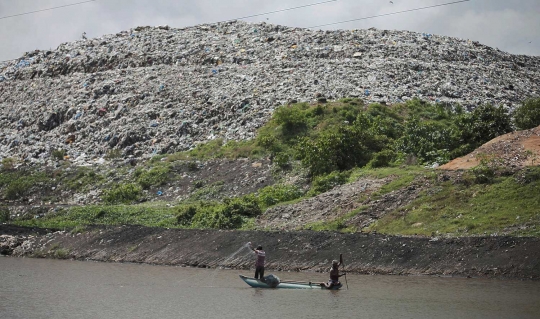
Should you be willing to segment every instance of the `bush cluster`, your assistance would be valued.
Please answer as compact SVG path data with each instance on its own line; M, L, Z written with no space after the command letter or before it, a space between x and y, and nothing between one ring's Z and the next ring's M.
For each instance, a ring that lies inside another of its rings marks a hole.
M258 191L258 199L262 207L267 207L275 205L279 203L294 200L302 196L302 191L297 187L293 185L289 185L275 184L277 185L268 186L263 188Z
M25 179L18 179L20 180L15 180L10 183L7 187L5 191L5 198L8 200L15 200L20 198L26 195L29 191L32 186L32 184L29 180Z
M55 149L57 150L53 150L51 154L53 158L55 158L57 160L63 160L67 153L65 150L61 149Z
M189 205L187 206L181 206L177 209L176 220L177 225L188 226L191 224L193 218L197 212L197 207L193 205Z
M105 202L110 204L121 203L129 203L138 200L142 192L141 186L133 183L126 183L124 184L119 184L108 190L104 191L102 198Z
M308 192L308 196L314 196L323 193L346 183L351 173L350 171L338 172L340 171L335 171L326 175L317 176L313 179L310 191Z
M7 222L9 221L10 217L10 213L7 207L0 207L0 223Z
M524 130L534 128L540 125L540 98L535 99L530 99L526 100L523 104L514 111L513 116L513 120L515 127L519 130Z
M180 206L177 210L176 220L178 225L200 228L233 229L239 228L243 223L245 218L254 217L261 213L261 209L256 198L252 195L248 195L243 197L230 199L220 203L201 202L196 204L190 204L186 206Z
M182 154L187 158L252 157L269 156L272 161L283 169L290 169L292 160L298 160L308 169L313 177L329 174L333 171L345 171L353 168L366 166L373 168L412 163L419 164L445 163L457 157L465 155L497 136L511 132L515 127L522 129L534 127L540 124L540 99L529 99L514 111L513 116L503 106L481 105L469 113L460 106L443 103L434 104L415 99L400 104L384 105L376 103L365 105L362 100L349 98L335 102L311 105L307 103L300 103L281 106L275 110L270 121L260 128L256 138L252 141L228 142L218 139L205 144L200 144L193 150Z
M297 187L288 185L274 185L262 189L256 194L250 194L239 197L226 199L221 202L212 202L204 201L182 205L177 208L176 217L176 223L181 226L187 227L206 228L233 229L241 227L248 219L259 216L262 212L264 208L286 201L292 200L301 197L302 193Z
M0 188L5 187L4 194L4 198L8 200L16 200L28 195L33 187L42 186L48 186L51 182L51 177L43 172L31 172L24 170L15 171L0 173Z
M135 172L136 182L144 189L148 189L153 186L157 186L165 184L167 181L169 176L170 168L169 166L158 166L152 168L149 170L144 170L140 169Z
M261 129L256 140L258 145L272 154L273 158L280 159L280 167L289 159L299 159L313 176L325 175L335 171L345 171L355 167L385 167L414 156L420 163L445 163L456 157L464 155L495 137L512 131L512 119L506 108L489 105L480 106L471 112L465 112L461 107L444 104L431 104L418 100L412 100L405 103L388 106L379 104L364 105L358 100L347 99L337 103L311 106L305 103L283 106L277 109L270 122Z

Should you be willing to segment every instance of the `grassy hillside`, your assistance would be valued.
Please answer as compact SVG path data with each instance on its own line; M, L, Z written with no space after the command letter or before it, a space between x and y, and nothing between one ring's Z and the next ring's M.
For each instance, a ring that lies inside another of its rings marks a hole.
M387 234L418 235L425 235L430 236L448 234L459 236L464 235L478 235L507 234L525 236L540 236L540 168L536 167L516 172L513 176L502 176L489 183L474 183L474 176L465 176L465 180L452 180L436 183L431 188L423 190L422 195L411 203L392 212L368 227L363 231L375 231Z

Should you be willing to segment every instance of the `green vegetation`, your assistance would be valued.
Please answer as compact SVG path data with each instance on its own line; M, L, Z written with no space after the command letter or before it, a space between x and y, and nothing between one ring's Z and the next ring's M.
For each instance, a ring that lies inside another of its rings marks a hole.
M202 160L221 158L235 159L242 158L258 158L262 156L263 150L250 141L234 141L232 140L225 143L223 139L219 138L205 143L198 144L195 148L189 151L173 154L166 157L167 162L173 162L181 160L197 159Z
M104 195L102 197L104 201L111 204L120 203L129 203L138 200L141 194L142 190L140 186L136 184L130 183L126 183L124 184L120 184L116 185L111 189L104 191Z
M192 220L192 225L197 228L209 228L230 229L241 228L245 218L254 217L260 214L261 210L256 198L252 195L248 195L243 197L226 200L223 204L209 205L201 206L193 217Z
M366 104L357 99L344 99L333 103L318 104L298 103L277 108L269 122L261 128L253 140L237 142L218 139L199 144L190 151L168 155L156 156L138 168L123 167L101 172L92 168L62 166L52 171L14 170L15 160L4 158L0 175L0 196L7 200L27 200L29 195L38 191L43 193L41 200L54 202L57 195L46 193L53 187L63 190L82 193L96 187L103 190L102 199L106 205L73 207L46 214L28 214L10 221L8 213L0 207L0 222L9 222L20 225L53 228L68 228L77 233L92 224L113 225L133 224L157 227L239 229L253 229L257 218L264 210L275 205L286 204L326 192L338 186L356 181L361 178L389 179L378 191L363 195L367 199L377 200L388 194L406 188L417 189L427 182L436 185L425 191L413 202L388 214L364 230L392 234L439 234L463 235L503 232L521 235L540 236L540 230L535 228L540 223L539 206L540 170L532 168L515 174L500 166L496 159L479 154L480 165L464 174L459 183L437 182L437 173L421 165L436 163L442 164L467 153L495 137L512 131L512 126L522 129L540 125L540 99L528 100L511 115L502 107L484 105L466 113L459 105L431 104L416 100L394 105ZM273 161L276 183L238 198L224 198L224 182L212 182L206 177L202 180L191 180L192 191L189 197L179 202L160 202L144 203L150 190L164 185L181 177L177 172L196 172L203 167L202 161L217 158L269 158ZM340 217L305 225L306 230L357 231L346 222L367 208L363 207ZM299 170L306 172L311 184L309 190L293 184L286 178L276 177L280 174L294 176ZM121 157L120 149L107 153L108 158ZM62 160L66 151L58 150L51 155Z
M277 185L268 186L259 190L258 193L258 197L261 207L266 208L275 205L279 203L291 201L300 198L303 194L301 190L297 186L291 185L275 184Z
M540 98L535 99L529 99L516 109L513 114L513 120L514 124L518 130L524 130L534 128L540 125Z
M203 228L211 228L230 229L246 227L253 219L261 214L263 209L269 206L293 199L297 198L302 195L296 188L282 185L263 188L258 194L251 194L240 197L228 199L224 199L223 202L215 202L201 201L188 203L180 206L177 210L176 220L178 225L186 227Z
M176 216L176 222L178 225L185 226L189 226L191 223L193 218L197 212L197 207L194 205L189 205L185 206L181 206L178 208L178 212Z
M44 249L36 251L32 254L34 258L50 258L61 259L65 259L69 258L69 250L59 247L61 246L58 243L52 244L48 251L44 250Z
M188 200L191 201L205 201L203 200L210 201L217 200L222 198L222 191L225 186L223 181L219 181L214 183L206 185L201 185L201 187L196 187L196 191L192 193Z
M13 221L14 224L25 226L62 229L66 228L71 229L77 227L96 224L107 225L121 225L128 224L154 227L199 228L210 228L231 229L240 228L251 222L253 218L262 213L262 207L266 207L268 203L264 203L260 200L268 201L269 196L277 196L272 199L276 202L292 198L300 194L295 192L295 196L276 190L266 190L261 198L257 196L253 194L236 198L226 199L221 202L215 201L196 201L190 200L173 207L168 206L164 203L157 202L131 205L95 205L76 207L60 210L41 219L20 219ZM106 193L105 198L109 203L124 203L136 200L141 191L140 185L132 184L121 184ZM283 186L282 190L288 188Z
M56 244L52 246L48 253L50 257L57 259L67 259L69 256L69 250L62 248L57 244Z
M330 190L337 186L345 184L347 182L351 172L347 171L343 172L335 171L326 175L318 176L313 179L311 188L309 192L308 191L308 196L315 196L319 194Z
M0 207L0 223L8 222L10 219L10 213L7 207Z
M21 171L8 171L0 172L0 188L4 188L3 197L8 200L16 200L28 195L33 188L48 187L51 182L51 178L46 172L32 172L20 170Z
M408 205L400 208L368 227L365 231L375 231L386 234L421 235L447 234L460 235L478 235L498 233L502 231L515 235L540 236L540 213L538 209L540 202L540 168L536 167L514 176L497 177L489 184L482 183L469 185L446 182L440 183L435 187L426 191L417 199Z
M465 172L461 183L443 182L436 182L436 172L417 166L404 166L374 169L362 168L346 172L337 178L342 173L334 173L320 178L329 181L338 180L339 183L352 182L360 178L391 178L392 182L385 184L378 192L370 194L373 199L396 190L408 187L420 179L431 181L434 185L425 191L413 202L390 213L363 231L375 231L388 234L423 235L441 234L460 235L479 235L503 232L518 235L540 236L540 214L537 209L540 205L540 168L531 168L520 171L514 176L501 176L496 167L489 183L477 179L475 171ZM158 202L130 205L98 205L63 209L40 218L19 218L9 222L19 225L49 228L70 229L74 232L83 231L85 225L101 224L106 225L118 225L131 224L155 227L243 229L252 229L255 216L259 216L265 207L296 199L303 195L295 186L278 184L260 190L256 194L220 201L201 200L197 201L191 199L170 207L165 202ZM367 208L362 207L341 217L305 225L304 229L349 232L358 231L354 226L348 226L347 221ZM122 189L136 189L135 193L142 191L139 184L120 184L114 191L107 194L113 198L120 198L119 203L124 197Z
M144 189L148 189L153 186L158 186L162 185L166 183L168 179L170 171L170 166L158 166L152 168L148 170L139 169L133 174L136 178L137 183Z
M129 205L94 205L75 207L59 210L40 219L18 220L13 221L14 224L24 226L48 228L61 229L72 229L86 225L141 225L153 227L176 227L175 209L171 207L167 207L164 203L156 203L148 204Z
M72 172L57 172L56 174L59 179L65 186L68 190L75 191L80 191L85 190L88 186L93 185L98 185L105 180L104 176L96 173L93 169L86 167L78 167Z
M445 163L454 158L465 155L486 142L498 136L512 131L512 118L505 108L488 105L481 106L470 112L466 112L458 105L432 104L416 99L400 104L388 105L374 104L366 105L359 99L344 99L333 103L311 105L307 103L299 103L280 107L276 109L270 121L260 129L255 140L239 142L231 141L225 143L220 138L197 146L194 150L167 156L167 162L173 162L179 160L221 158L237 158L242 157L257 158L268 156L279 166L284 169L289 168L291 161L298 160L309 170L313 177L330 174L335 171L345 171L359 167L379 168L408 163L412 160L418 164ZM516 126L523 127L527 121L527 128L536 123L540 99L526 101L514 114Z
M53 150L51 154L53 158L55 158L57 160L63 160L67 153L65 150L61 149L55 149L57 150Z

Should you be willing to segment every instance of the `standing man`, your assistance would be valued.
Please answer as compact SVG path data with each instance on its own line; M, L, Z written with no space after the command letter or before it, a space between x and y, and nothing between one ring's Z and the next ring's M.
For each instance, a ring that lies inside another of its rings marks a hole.
M256 260L255 267L256 267L255 272L255 279L259 279L264 282L264 271L265 257L265 253L261 245L257 246L255 250L252 246L250 241L248 245L251 250L253 250L256 256Z

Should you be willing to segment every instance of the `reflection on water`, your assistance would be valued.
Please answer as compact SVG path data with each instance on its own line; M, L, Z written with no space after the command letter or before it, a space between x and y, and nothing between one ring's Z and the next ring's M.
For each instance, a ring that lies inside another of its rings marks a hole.
M132 264L121 264L12 258L2 257L0 261L0 319L22 318L26 319L37 318L234 318L327 318L335 316L348 318L540 318L540 282L452 278L377 276L347 276L349 288L336 291L321 290L257 289L251 288L238 278L239 271L180 268ZM327 279L325 274L311 273L276 273L283 280L323 281ZM242 274L252 275L246 271Z

